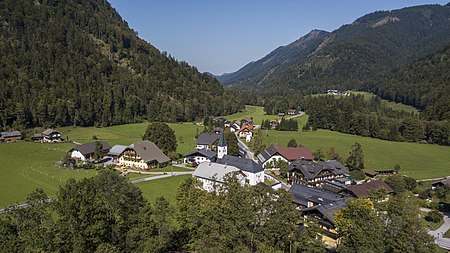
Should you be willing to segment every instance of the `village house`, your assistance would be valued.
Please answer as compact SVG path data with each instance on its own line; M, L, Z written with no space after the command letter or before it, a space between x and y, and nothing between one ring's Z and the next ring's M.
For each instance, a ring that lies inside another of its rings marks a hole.
M235 156L226 155L222 158L217 160L217 163L234 166L235 167L239 169L244 173L246 180L248 184L253 186L264 182L264 170L262 166L254 161L250 159L237 157Z
M297 110L295 109L289 109L287 114L289 115L293 115L297 114Z
M276 162L286 161L286 163L290 163L296 160L301 159L309 161L313 161L313 156L311 150L306 147L280 147L275 145L268 148L264 150L257 156L259 161L264 168L269 168L273 167Z
M50 128L47 128L42 134L42 142L51 143L56 142L60 142L64 139L61 138L61 134L60 132Z
M189 153L184 156L184 163L193 165L195 166L201 163L206 162L215 162L217 157L217 156L216 152L206 149L199 149L201 150L196 150Z
M432 189L437 189L445 187L450 187L450 177L448 177L444 178L445 179L439 181L432 184Z
M234 123L230 125L230 132L235 132L239 131L240 127L237 123Z
M244 173L241 172L241 170L233 166L211 162L205 162L198 165L192 176L197 179L201 184L201 188L206 191L210 192L214 191L215 187L217 187L223 184L225 180L225 176L228 175L230 176L235 175L242 186L246 182Z
M8 131L0 132L0 141L3 142L14 142L18 141L22 139L22 135L19 131L15 130L11 130L13 131Z
M197 144L196 149L201 150L199 149L216 150L217 147L217 143L220 137L220 134L214 133L201 133L198 137L196 142Z
M368 196L370 191L376 189L381 189L381 188L385 189L388 194L389 194L394 192L392 188L382 180L377 180L373 181L360 184L354 185L349 186L342 190L342 194L353 197L358 198L362 197L366 197Z
M332 193L324 191L320 189L313 188L305 185L297 184L293 184L289 190L293 198L293 202L296 206L296 209L299 210L312 207L314 206L326 204L338 201L343 199L345 197L341 194L337 193Z
M170 161L169 157L168 157L152 142L147 140L143 140L132 144L125 149L118 157L118 165L130 168L147 169L166 166Z
M113 160L114 163L118 163L118 158L121 153L123 153L128 146L120 145L114 145L110 150L108 154Z
M337 161L333 160L322 162L316 162L298 159L287 166L287 172L288 182L292 184L298 184L307 185L313 187L319 187L327 180L341 178L347 178L349 173L346 167Z
M249 125L246 124L242 125L240 129L239 129L237 133L238 137L242 138L246 138L246 141L249 136L250 141L253 135L253 125ZM247 142L249 142L248 140Z
M394 169L390 169L374 170L373 170L368 169L364 170L365 175L371 178L374 178L380 175L391 175L396 174L396 171Z
M99 156L102 157L107 155L111 147L110 146L107 142L103 141L99 141L97 142L93 142L76 146L70 150L71 157L77 160L83 161L90 160L94 159L94 155L96 151L98 143L101 145L101 150Z

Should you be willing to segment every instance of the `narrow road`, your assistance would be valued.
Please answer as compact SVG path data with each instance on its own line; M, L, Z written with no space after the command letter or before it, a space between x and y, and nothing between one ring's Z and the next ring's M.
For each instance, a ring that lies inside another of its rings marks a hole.
M443 213L444 215L444 224L440 227L437 229L433 231L429 230L428 233L434 237L435 239L436 244L442 248L449 250L450 250L450 238L445 238L443 237L444 233L450 229L450 213Z
M170 172L166 174L144 178L133 180L130 182L134 184L148 181L165 178L174 176L185 175L193 174L193 171L190 171L186 172Z
M287 118L287 119L291 119L302 116L306 113L302 111L301 110L298 114L288 117Z
M254 154L248 147L245 143L240 140L240 138L237 138L238 142L238 146L244 150L246 151L246 158L250 159L258 163L258 161L259 160L255 159Z

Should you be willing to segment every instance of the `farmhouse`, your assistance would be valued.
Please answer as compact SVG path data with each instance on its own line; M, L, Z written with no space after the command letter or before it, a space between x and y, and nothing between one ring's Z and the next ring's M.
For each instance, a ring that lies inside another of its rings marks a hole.
M0 132L0 141L5 142L14 142L18 141L22 139L22 135L19 131L15 130L11 130L13 131L8 131Z
M197 139L197 147L195 147L199 150L201 149L216 150L217 144L218 139L219 141L220 135L221 134L213 133L203 133L199 135Z
M201 150L196 150L189 153L184 156L184 163L188 164L197 165L204 162L215 162L217 157L216 153L210 150L206 149L199 149Z
M238 129L237 135L241 138L247 138L247 136L250 136L250 139L253 135L253 125L249 125L245 124L244 125L243 124L239 130Z
M347 168L337 161L333 160L322 162L317 163L312 161L308 161L300 159L298 159L287 166L287 171L288 181L292 184L299 184L317 187L323 184L325 180L335 179L340 178L346 178L349 172L348 172Z
M239 169L244 173L246 180L248 184L253 186L264 182L264 171L263 167L259 164L250 159L237 157L235 156L226 155L222 158L217 160L217 163L234 166L235 167Z
M377 181L373 181L356 185L353 185L349 186L342 190L343 194L357 198L363 197L367 197L369 194L370 190L378 189L383 188L388 192L386 193L392 193L394 192L392 188L382 180L375 180Z
M163 167L167 165L170 160L153 142L146 140L137 142L127 147L118 157L118 165L132 168L147 169L155 167Z
M432 189L437 189L445 187L450 187L450 177L446 177L445 179L439 181L432 184Z
M113 161L117 163L118 162L118 158L121 153L125 151L125 149L129 146L119 145L114 145L110 150L108 154L108 156L112 157Z
M296 109L289 109L288 111L288 115L293 115L297 114L297 113Z
M47 128L42 134L42 141L45 142L49 143L58 142L62 141L61 134L60 132L50 128Z
M272 166L277 162L284 161L290 163L296 160L301 159L309 161L313 161L313 156L310 149L305 147L287 147L287 148L276 146L271 146L263 151L258 155L258 159L265 169L266 168Z
M233 176L231 175L236 175L241 185L245 185L245 175L237 168L233 166L211 162L206 162L200 164L193 173L193 177L195 177L198 181L202 183L201 189L212 192L216 186L220 186L224 183L226 175Z
M344 197L343 195L326 192L322 190L298 184L293 184L289 190L293 198L293 203L297 206L296 210L301 210L305 208L309 208L315 206L332 203L343 199Z
M94 142L80 145L76 146L70 150L71 156L73 158L77 160L81 160L82 161L94 159L94 155L99 144L101 149L100 155L99 153L100 158L108 154L109 151L111 147L110 146L107 142L103 141L96 141L98 142Z

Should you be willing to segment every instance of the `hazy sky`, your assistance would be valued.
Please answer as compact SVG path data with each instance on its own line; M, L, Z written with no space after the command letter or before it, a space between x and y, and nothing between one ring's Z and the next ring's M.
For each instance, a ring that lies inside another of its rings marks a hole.
M252 61L258 60L279 46L286 45L304 35L313 29L332 31L344 24L350 23L359 17L378 10L391 10L409 6L433 3L446 4L449 0L442 1L410 0L287 0L280 1L268 0L120 0L108 0L133 29L137 31L141 37L162 51L166 51L177 59L186 61L203 72L207 71L216 74L229 73L237 70Z

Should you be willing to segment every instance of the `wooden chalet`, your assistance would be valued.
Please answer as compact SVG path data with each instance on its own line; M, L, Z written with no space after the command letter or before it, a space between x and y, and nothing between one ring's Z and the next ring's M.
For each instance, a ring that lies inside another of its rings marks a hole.
M8 131L0 132L0 141L3 142L14 142L19 141L22 139L22 135L19 131L15 130L11 130L13 131Z
M330 180L341 178L346 178L349 172L348 172L347 168L337 161L333 160L318 163L301 159L298 159L287 166L287 171L288 181L292 184L300 184L315 187L322 185L325 181Z

